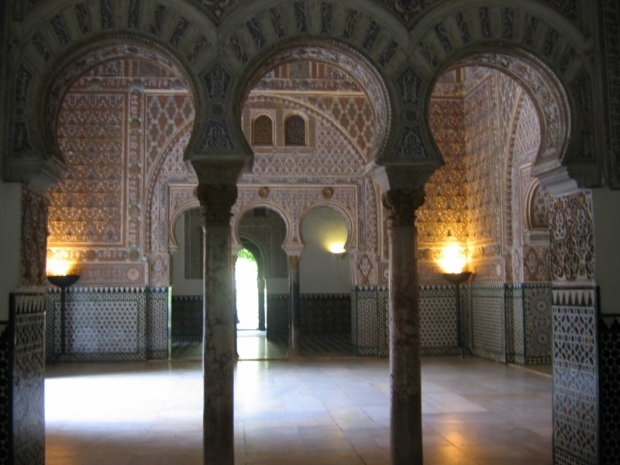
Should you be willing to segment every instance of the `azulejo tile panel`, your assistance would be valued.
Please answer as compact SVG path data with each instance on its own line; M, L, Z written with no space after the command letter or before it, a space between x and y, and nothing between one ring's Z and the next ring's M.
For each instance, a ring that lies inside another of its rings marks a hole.
M10 433L11 429L10 420L11 422L9 401L10 397L10 365L9 361L10 353L9 349L10 337L10 331L8 322L1 322L0 325L0 414L0 462L4 463L7 461L12 450L11 438Z
M456 295L454 286L445 285L441 286L421 286L420 306L421 318L421 349L423 355L448 355L461 353L457 346L457 336ZM389 288L381 286L354 286L352 290L353 298L354 325L352 338L358 355L376 355L382 357L389 357Z
M52 326L53 337L48 338L47 344L52 346L47 355L53 360L67 362L96 362L143 361L147 360L147 290L142 287L74 287L67 290L66 324L67 330L65 355L61 354L61 338L60 293L55 289L49 290L47 323Z
M170 292L168 287L151 287L147 289L147 330L148 344L147 357L150 359L163 359L168 358L168 341L169 329L168 329L170 301L169 300Z
M387 287L383 286L379 286L377 289L377 315L378 323L377 328L378 332L377 339L377 355L381 357L389 357L390 350L389 343L389 291Z
M288 340L289 303L289 294L267 294L267 306L266 313L267 327L266 332L268 340Z
M601 410L600 420L601 436L601 465L610 465L620 463L620 315L608 315L601 317L599 354L600 368L600 405L604 406Z
M505 309L506 313L505 318L506 326L505 330L506 338L506 361L509 363L525 363L524 344L523 309L523 284L520 283L506 284L505 297Z
M472 354L500 362L506 362L505 317L505 290L503 284L490 284L488 285L471 285L471 293L472 347Z
M44 465L45 459L44 387L45 367L45 291L21 292L12 294L10 309L11 358L9 366L13 369L10 375L9 385L12 392L11 443L13 451L12 463L18 465Z
M553 289L553 343L552 341L554 378L553 393L553 422L554 452L557 463L599 464L599 410L598 393L599 389L597 335L597 314L595 288L573 289Z
M335 338L350 339L351 333L351 298L350 294L313 294L303 295L300 296L300 306L301 330L303 338Z
M334 338L351 340L351 294L301 294L300 299L301 334L303 339L316 338ZM286 340L288 336L289 308L289 294L267 294L267 338L274 340Z
M171 334L172 342L201 342L203 329L203 298L201 294L198 296L172 296L171 321Z
M551 330L552 326L551 319L552 292L550 283L526 283L524 286L524 308L525 364L547 364L551 363Z
M356 313L356 319L357 325L353 330L356 334L357 345L356 350L357 355L377 355L377 350L378 328L379 323L377 315L377 286L353 286L352 291L355 295L356 308L352 310Z
M420 286L420 311L421 333L421 345L423 354L440 354L454 351L458 347L456 299L456 287L453 285L438 285L434 286Z

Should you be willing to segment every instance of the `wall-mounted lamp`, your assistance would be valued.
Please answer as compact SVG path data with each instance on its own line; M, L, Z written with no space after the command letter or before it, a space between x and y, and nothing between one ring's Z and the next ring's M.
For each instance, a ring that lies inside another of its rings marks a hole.
M66 289L78 281L80 275L72 274L67 274L71 266L71 263L65 262L59 260L49 259L47 266L48 275L47 278L50 283L61 288L61 312L60 316L61 322L61 355L66 354Z
M466 266L467 260L465 249L455 242L449 242L443 249L440 257L438 263L445 273L455 274L457 273L461 273Z
M346 249L344 247L344 243L342 242L333 242L329 244L328 243L327 249L333 254L337 255L341 255L346 253Z

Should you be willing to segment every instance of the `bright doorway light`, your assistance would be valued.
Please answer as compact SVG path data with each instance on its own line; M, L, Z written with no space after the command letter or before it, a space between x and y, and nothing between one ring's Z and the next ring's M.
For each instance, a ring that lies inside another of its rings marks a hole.
M252 253L246 249L241 249L237 256L235 267L236 295L237 318L238 320L237 329L257 329L259 325L258 284L258 268L256 259Z

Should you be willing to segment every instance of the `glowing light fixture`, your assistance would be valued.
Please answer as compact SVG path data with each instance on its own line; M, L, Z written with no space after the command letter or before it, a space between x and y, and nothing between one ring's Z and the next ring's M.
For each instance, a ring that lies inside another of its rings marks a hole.
M60 315L61 325L61 356L66 354L66 300L66 289L79 280L79 275L69 273L72 263L67 261L55 258L47 259L46 271L48 281L54 285L60 287L61 291L61 311Z
M442 255L438 262L443 271L446 273L454 274L461 273L465 267L467 262L465 250L455 242L451 242L442 250Z
M67 276L72 265L70 262L63 260L55 258L47 258L46 272L47 276Z
M329 251L333 254L342 254L346 253L346 249L344 247L344 243L342 242L330 242L327 247Z

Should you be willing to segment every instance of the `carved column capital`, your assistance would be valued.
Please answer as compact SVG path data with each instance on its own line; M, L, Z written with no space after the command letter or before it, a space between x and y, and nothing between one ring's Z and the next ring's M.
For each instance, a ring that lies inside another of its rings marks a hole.
M205 217L205 224L208 226L218 226L229 225L231 214L231 210L237 199L238 190L236 185L203 184L198 186L197 191L197 196L203 209Z
M289 270L295 270L299 269L301 258L299 255L289 255L288 258L288 264Z
M388 215L388 227L409 226L414 227L415 212L419 207L423 205L425 198L424 190L407 190L395 189L384 193L382 197L382 202L387 211Z

